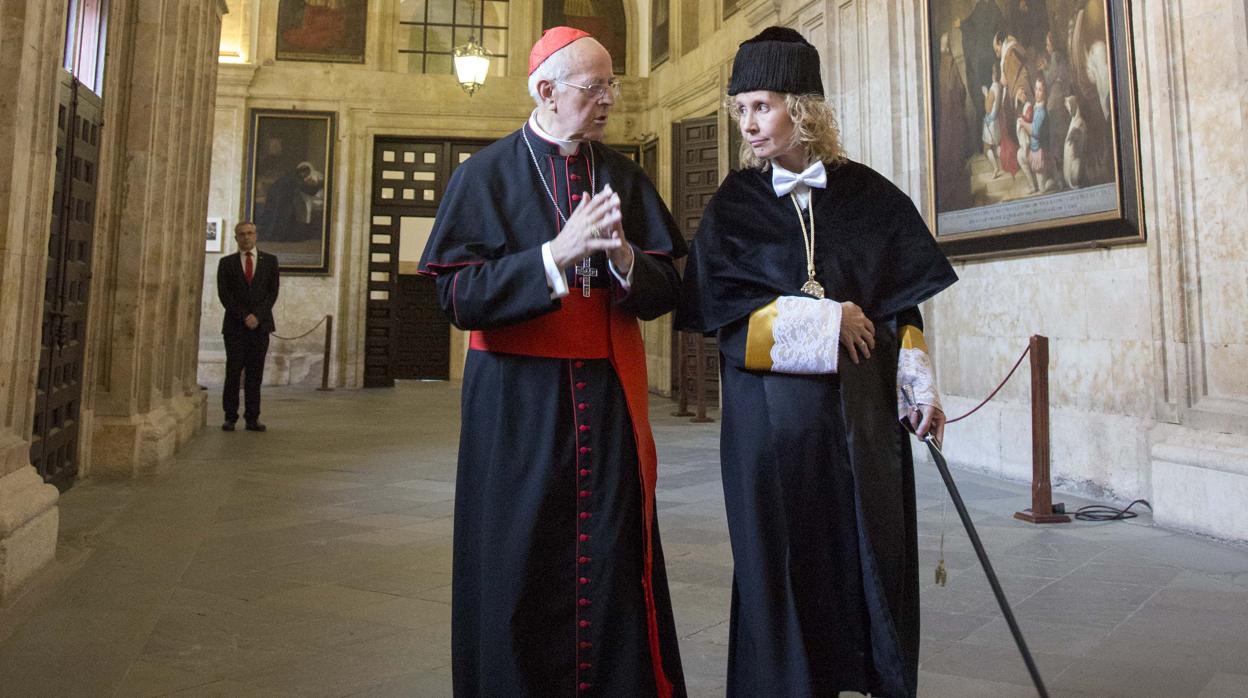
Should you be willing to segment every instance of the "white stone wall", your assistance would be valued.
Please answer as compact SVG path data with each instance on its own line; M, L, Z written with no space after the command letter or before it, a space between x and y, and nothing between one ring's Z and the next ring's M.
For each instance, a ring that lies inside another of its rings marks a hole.
M1244 3L1234 0L1152 0L1129 3L1139 107L1146 243L1120 248L1045 254L956 264L961 281L923 308L948 412L955 416L974 406L1004 376L1033 333L1051 337L1052 465L1056 488L1113 500L1151 499L1159 521L1229 538L1248 539L1248 526L1239 510L1248 496L1248 318L1242 309L1248 294L1248 213L1245 118L1248 113L1248 53ZM925 211L927 186L922 39L923 3L918 0L844 0L805 7L826 13L832 71L826 76L852 155L893 178ZM997 399L967 421L949 427L946 451L956 463L1022 481L1030 478L1029 376L1025 365Z

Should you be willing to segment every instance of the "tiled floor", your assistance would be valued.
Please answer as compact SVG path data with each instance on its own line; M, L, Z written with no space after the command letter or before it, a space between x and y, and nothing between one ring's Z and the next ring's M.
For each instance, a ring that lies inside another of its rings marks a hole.
M449 696L449 572L454 469L458 424L458 388L443 384L414 383L383 391L268 390L266 396L267 434L205 430L162 474L132 482L82 482L62 497L59 560L30 591L0 613L0 696ZM962 472L956 475L1053 696L1248 696L1248 550L1151 527L1145 517L1132 522L1035 527L1009 518L1028 503L1026 487ZM717 424L695 425L670 416L672 404L656 398L653 411L661 464L660 515L687 680L694 696L723 696L731 561L718 473ZM1032 696L1026 673L952 507L946 513L947 587L931 584L942 516L942 488L933 465L919 464L917 477L923 571L922 696Z

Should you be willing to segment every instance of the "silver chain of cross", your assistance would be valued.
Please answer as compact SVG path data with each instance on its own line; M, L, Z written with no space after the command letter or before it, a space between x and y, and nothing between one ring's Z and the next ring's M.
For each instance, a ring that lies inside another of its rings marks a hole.
M557 200L545 179L526 133L522 127L521 131L522 137L529 152L536 171L542 184L563 224L567 225L568 220L559 206ZM580 265L573 270L582 278L582 295L587 298L591 296L591 280L599 274L591 265L591 255L586 255ZM592 143L587 142L590 156L590 192L596 194L595 172L596 166Z

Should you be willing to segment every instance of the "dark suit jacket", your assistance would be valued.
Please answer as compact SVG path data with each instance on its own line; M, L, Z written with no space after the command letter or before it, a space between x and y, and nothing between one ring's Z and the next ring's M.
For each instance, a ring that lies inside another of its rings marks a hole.
M253 313L260 322L259 329L269 333L276 331L272 310L279 294L279 280L278 259L273 255L260 251L256 260L252 283L248 285L244 276L240 252L225 256L220 259L217 272L217 286L218 296L225 310L222 326L222 334L238 334L246 331L245 318Z

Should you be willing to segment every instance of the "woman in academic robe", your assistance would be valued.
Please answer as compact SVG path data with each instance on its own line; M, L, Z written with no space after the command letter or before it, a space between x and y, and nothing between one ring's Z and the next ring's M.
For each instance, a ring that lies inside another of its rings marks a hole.
M877 696L915 696L919 638L916 523L912 461L903 419L921 434L941 435L944 422L916 306L957 280L910 200L883 176L844 157L831 107L824 99L817 51L794 30L772 27L741 45L734 61L727 100L743 135L742 168L728 176L705 210L686 271L678 327L719 336L723 397L721 452L724 489L734 561L727 695L836 696L839 691L856 691Z

